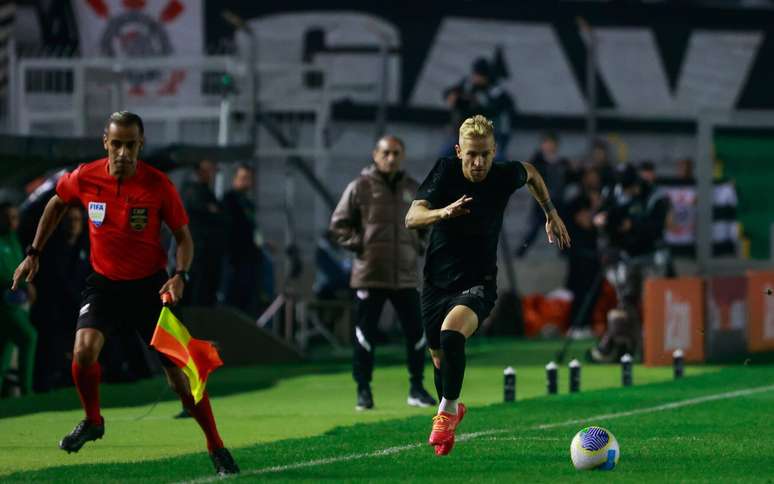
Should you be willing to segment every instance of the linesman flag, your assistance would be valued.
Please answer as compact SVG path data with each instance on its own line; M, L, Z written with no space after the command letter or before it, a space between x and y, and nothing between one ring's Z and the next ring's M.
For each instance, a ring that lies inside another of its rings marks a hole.
M188 378L192 395L196 404L202 399L208 377L211 372L223 365L222 361L214 345L210 342L193 338L185 327L175 316L165 303L160 314L150 345L166 356L180 368Z

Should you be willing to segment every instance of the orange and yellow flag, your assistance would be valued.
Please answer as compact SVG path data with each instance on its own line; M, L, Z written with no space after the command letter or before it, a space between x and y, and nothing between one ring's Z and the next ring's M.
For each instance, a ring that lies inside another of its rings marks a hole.
M208 375L223 364L222 360L213 344L207 341L192 338L185 326L178 320L168 307L164 306L160 315L150 345L166 356L180 368L188 378L192 394L196 404L202 399Z

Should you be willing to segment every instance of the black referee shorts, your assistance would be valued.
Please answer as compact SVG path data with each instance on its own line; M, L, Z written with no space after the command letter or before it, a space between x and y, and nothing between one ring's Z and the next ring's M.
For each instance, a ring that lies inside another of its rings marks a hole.
M142 279L125 281L113 281L97 273L90 274L87 279L85 288L82 293L82 301L76 329L93 328L98 330L108 337L117 330L123 328L134 329L146 344L150 344L162 307L159 291L168 278L166 272L160 270L157 274ZM176 365L163 356L160 360L164 366L172 367Z
M479 326L488 317L494 306L497 296L496 284L492 283L473 286L462 290L450 290L436 287L425 281L421 294L422 317L429 349L440 349L440 333L443 322L447 314L456 306L460 305L468 307L477 315Z

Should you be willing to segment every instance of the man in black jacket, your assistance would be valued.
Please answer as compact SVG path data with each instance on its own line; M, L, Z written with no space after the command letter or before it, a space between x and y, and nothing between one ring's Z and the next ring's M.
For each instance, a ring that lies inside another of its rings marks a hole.
M184 297L189 304L200 306L214 306L217 301L217 293L221 277L224 242L223 233L224 221L222 208L212 189L217 171L217 166L213 161L204 159L196 167L194 179L184 185L181 194L185 208L189 215L191 232L197 250L193 262L190 273L190 282Z
M227 223L225 303L235 307L252 316L257 315L259 309L258 284L260 268L260 259L259 236L256 224L256 212L252 194L254 183L254 173L251 166L243 164L237 168L232 183L232 189L223 196L222 204Z

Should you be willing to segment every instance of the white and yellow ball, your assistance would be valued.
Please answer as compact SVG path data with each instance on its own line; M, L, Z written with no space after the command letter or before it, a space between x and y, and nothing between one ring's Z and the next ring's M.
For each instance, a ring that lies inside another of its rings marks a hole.
M576 434L571 443L571 459L576 469L581 470L613 470L617 464L620 457L620 451L618 442L611 432L601 427L591 426L582 429Z

